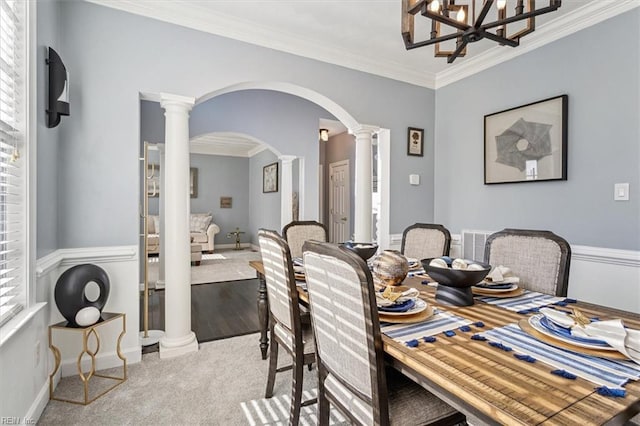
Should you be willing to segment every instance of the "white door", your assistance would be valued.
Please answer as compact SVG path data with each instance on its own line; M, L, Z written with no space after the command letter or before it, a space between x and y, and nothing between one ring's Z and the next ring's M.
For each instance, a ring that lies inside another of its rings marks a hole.
M349 160L329 164L330 171L329 204L330 241L336 243L344 242L350 239L349 235L350 223L350 198L349 173Z

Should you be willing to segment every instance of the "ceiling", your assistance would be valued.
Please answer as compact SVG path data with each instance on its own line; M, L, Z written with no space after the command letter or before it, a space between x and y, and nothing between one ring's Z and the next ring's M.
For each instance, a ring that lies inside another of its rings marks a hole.
M86 0L94 3L270 48L430 88L438 88L538 47L640 5L639 0L563 0L560 10L536 17L536 31L523 38L517 48L499 46L488 39L469 44L467 57L457 59L453 64L447 64L446 58L435 58L433 45L407 51L400 35L401 11L401 0L140 0ZM416 20L416 34L428 32L429 20L418 16ZM535 0L539 6L548 5L548 0ZM466 4L471 0L459 0L459 4ZM516 1L508 0L508 8Z

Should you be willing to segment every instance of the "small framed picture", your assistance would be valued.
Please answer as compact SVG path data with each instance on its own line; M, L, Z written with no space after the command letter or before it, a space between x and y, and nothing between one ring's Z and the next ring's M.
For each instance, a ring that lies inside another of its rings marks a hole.
M424 138L424 129L414 128L410 127L408 130L408 142L407 155L414 156L423 156Z
M226 196L222 196L224 197L220 197L220 208L232 208L232 197Z
M263 167L263 193L278 192L278 163L277 162L270 164Z

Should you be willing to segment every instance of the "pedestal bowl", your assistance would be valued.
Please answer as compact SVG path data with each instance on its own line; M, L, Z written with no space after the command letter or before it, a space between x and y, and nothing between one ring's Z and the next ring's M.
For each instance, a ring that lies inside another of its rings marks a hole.
M436 300L443 304L454 306L469 306L474 304L471 287L482 281L491 270L491 266L488 264L471 260L464 260L468 266L475 264L475 269L451 269L450 258L443 258L448 265L447 269L429 264L434 258L424 259L420 260L426 273L439 284L436 293Z
M376 253L378 249L378 245L374 243L361 243L348 241L342 244L347 249L351 250L357 254L366 262L370 258Z

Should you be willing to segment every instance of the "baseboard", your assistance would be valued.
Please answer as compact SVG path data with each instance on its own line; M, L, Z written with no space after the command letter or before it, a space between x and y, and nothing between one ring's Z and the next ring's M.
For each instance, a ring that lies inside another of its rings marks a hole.
M32 404L29 409L25 417L25 423L35 424L39 419L47 404L49 400L49 381L48 377L44 384L41 388Z
M117 367L122 367L122 361L115 352L114 353L104 354L98 354L96 357L96 362L100 370ZM77 357L74 358L62 360L61 365L61 373L62 377L74 376L78 374L77 367ZM139 344L138 346L126 349L121 351L127 362L127 366L141 361L141 347ZM85 372L89 370L90 366L90 357L84 357L82 361L82 367Z

